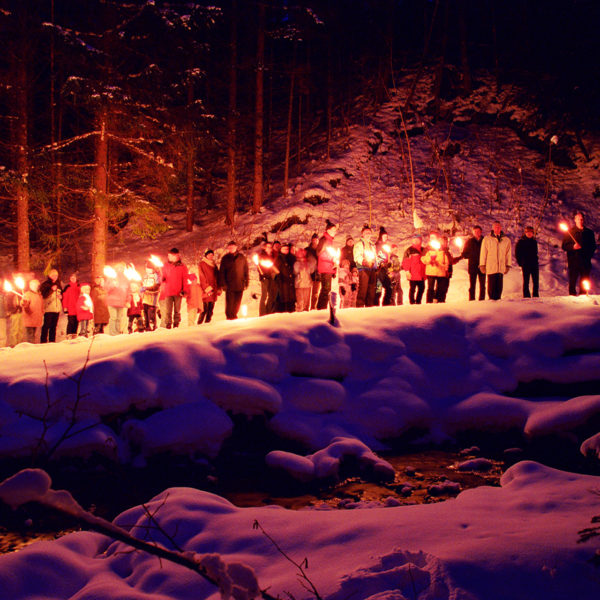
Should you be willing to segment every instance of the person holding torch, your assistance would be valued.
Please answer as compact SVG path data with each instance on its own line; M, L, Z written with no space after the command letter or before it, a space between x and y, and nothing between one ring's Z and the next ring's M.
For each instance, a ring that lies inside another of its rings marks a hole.
M249 280L249 274L248 263L245 255L239 251L236 241L232 240L227 245L227 252L223 257L219 266L218 279L219 288L224 289L225 293L225 312L227 320L233 320L237 319L241 304L244 291L248 288Z
M567 261L569 281L569 295L578 296L577 284L579 281L579 294L585 294L586 292L583 287L583 281L589 280L591 269L591 261L596 249L596 244L594 232L590 229L584 226L584 214L578 211L574 216L575 226L569 229L567 223L561 223L559 227L564 233L562 248L567 254Z
M336 275L339 262L339 249L335 248L334 243L334 239L338 229L338 226L327 219L325 232L320 239L316 249L317 257L317 269L321 285L316 308L319 310L327 308L332 285L332 280Z
M259 305L259 316L263 316L274 313L276 304L278 287L276 278L279 272L275 264L275 257L273 251L273 246L271 242L266 241L261 251L253 256L253 261L257 267L261 288L261 295Z
M56 332L59 316L62 310L62 286L59 280L59 272L55 269L51 269L48 273L47 279L40 285L40 292L43 298L44 310L44 315L41 333L41 343L56 342Z
M354 258L358 268L359 274L359 282L356 307L374 306L375 300L377 274L376 257L376 250L375 246L371 240L372 236L372 230L366 223L361 230L361 237L354 247Z

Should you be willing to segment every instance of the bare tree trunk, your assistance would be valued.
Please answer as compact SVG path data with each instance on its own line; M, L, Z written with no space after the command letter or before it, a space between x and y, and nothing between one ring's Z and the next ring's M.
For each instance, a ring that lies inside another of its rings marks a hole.
M288 111L286 143L284 169L284 196L287 196L289 185L289 172L290 154L292 130L293 110L295 76L296 60L295 62L296 54L296 44L294 44L294 57L292 67L292 72L290 80L289 102Z
M28 126L29 83L28 72L28 53L25 48L17 60L16 87L15 101L16 105L16 160L18 180L16 186L17 218L17 270L22 271L30 271L30 251L29 202L30 198L28 186L29 165Z
M329 161L331 154L332 133L333 107L333 76L332 72L333 68L333 62L331 42L331 36L327 36L327 83L327 141L326 146L327 158Z
M259 1L258 8L259 12L258 17L256 83L256 101L255 124L255 145L254 178L252 212L257 213L259 212L263 202L264 187L263 163L264 159L263 151L264 135L264 66L265 44L265 4Z
M463 92L465 96L470 95L472 90L472 83L469 63L468 52L467 30L465 12L465 0L458 0L459 6L458 16L459 20L460 46L461 67L462 75L462 82Z
M228 120L227 124L228 134L228 157L227 180L226 219L226 224L233 228L236 208L236 143L237 115L237 0L232 0L231 13L230 46L230 62L229 95Z
M299 177L301 170L301 154L302 132L302 95L300 92L298 95L298 124L297 147L297 163L296 161L297 169L297 174Z
M490 0L492 31L493 44L494 66L496 85L496 91L500 91L501 83L500 70L498 49L497 36L496 13L495 4L495 0Z
M433 87L434 97L434 113L435 117L438 117L441 103L441 93L443 82L445 63L445 58L448 36L449 14L449 0L444 0L444 21L442 29L442 40L439 59L436 69Z
M188 143L186 162L187 162L186 169L186 231L190 233L193 229L194 219L194 194L195 162L196 155L195 146L195 142L192 123L189 121ZM191 73L188 80L187 95L187 101L188 109L191 110L194 98L193 79Z
M95 163L91 193L94 209L94 220L92 246L92 278L102 274L106 259L106 253L108 222L109 199L108 192L108 142L107 129L108 111L104 106L99 114L97 123L99 131L96 139L95 152Z

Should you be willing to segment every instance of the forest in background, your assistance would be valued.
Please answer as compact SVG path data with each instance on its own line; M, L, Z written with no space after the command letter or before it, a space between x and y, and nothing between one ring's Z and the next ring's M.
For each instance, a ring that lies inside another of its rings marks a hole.
M587 158L585 132L598 130L600 97L597 32L600 4L592 0L541 2L533 0L377 0L227 1L206 5L194 2L130 0L1 0L0 33L4 51L0 57L0 253L12 256L19 271L51 264L60 266L76 238L88 236L92 239L92 273L99 273L105 264L107 237L128 223L141 236L156 236L165 227L162 214L185 209L187 230L191 231L201 214L234 229L236 213L259 210L271 198L283 196L308 160L327 157L352 123L360 120L366 107L378 106L401 81L406 91L403 116L407 133L417 130L424 118L411 103L413 88L426 68L434 73L427 118L452 121L442 101L477 90L477 72L492 72L497 89L508 83L521 85L525 102L536 103L538 124L551 122L561 142L551 158L570 167L569 149L576 145Z

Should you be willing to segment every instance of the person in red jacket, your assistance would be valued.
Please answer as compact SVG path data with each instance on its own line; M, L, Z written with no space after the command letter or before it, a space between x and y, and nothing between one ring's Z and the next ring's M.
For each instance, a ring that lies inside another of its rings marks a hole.
M69 278L69 282L63 290L62 299L64 312L68 317L66 333L67 339L76 338L78 325L77 314L77 302L80 295L80 287L78 281L77 273L72 273Z
M412 241L412 245L405 251L402 263L402 269L407 271L407 276L409 280L409 300L410 304L421 304L422 299L425 287L425 270L426 268L421 259L424 254L424 250L422 246L422 236L418 234L414 234Z
M94 316L94 306L90 296L91 286L89 283L82 283L80 287L80 294L77 301L76 308L76 314L79 325L79 336L88 337L88 328L90 320L92 320Z
M326 229L323 235L320 239L316 249L317 259L317 269L321 283L321 287L317 303L317 310L327 308L332 284L332 280L336 275L339 258L339 249L336 249L333 242L338 229L337 225L328 220L326 221Z
M178 248L172 248L167 255L168 262L165 265L162 270L163 293L165 301L165 326L167 329L179 327L181 319L181 308L182 298L189 292L188 275L188 268L182 263Z
M215 262L214 252L209 248L205 253L203 260L199 263L198 270L202 301L202 310L198 317L198 324L207 323L211 321L216 300L219 292L218 287L218 269Z
M127 298L129 287L129 282L125 275L125 263L119 263L114 266L115 276L108 279L106 288L107 296L106 295L109 313L109 335L115 335L122 334L124 329L124 317L126 310Z

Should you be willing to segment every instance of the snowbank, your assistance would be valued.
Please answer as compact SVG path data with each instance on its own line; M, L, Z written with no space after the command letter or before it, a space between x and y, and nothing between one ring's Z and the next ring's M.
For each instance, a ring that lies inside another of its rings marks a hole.
M75 425L55 455L99 453L123 462L160 452L199 453L214 457L232 430L231 414L262 415L275 433L303 444L310 451L319 451L338 437L359 439L373 449L383 449L386 440L413 430L428 432L430 440L442 440L463 430L519 430L532 436L582 429L600 415L600 396L514 398L516 386L542 380L548 386L559 383L563 394L567 385L600 381L600 310L595 297L548 299L339 310L339 328L328 325L325 311L244 319L198 327L117 337L99 336L93 341L21 347L2 352L0 379L0 455L20 456L53 447L75 415Z
M301 586L295 569L259 530L252 527L255 520L297 563L307 559L307 574L325 600L342 600L353 596L362 600L448 600L529 600L533 598L595 600L600 593L597 569L588 562L595 550L594 539L578 544L578 534L598 511L597 494L600 478L557 471L533 462L519 462L503 475L502 486L473 488L444 503L352 511L290 511L275 507L237 508L218 496L187 488L168 489L143 506L131 508L113 522L140 538L149 538L172 549L175 543L190 555L211 554L212 565L239 564L240 573L255 573L260 586L274 596L284 597L288 591L296 598L312 597ZM53 542L39 542L13 554L0 556L0 588L4 597L19 600L51 596L56 600L101 597L105 600L132 598L181 600L218 599L218 592L193 572L130 549L123 544L94 533L79 532ZM33 494L45 494L46 486L33 483ZM160 530L147 518L150 513L158 523Z

